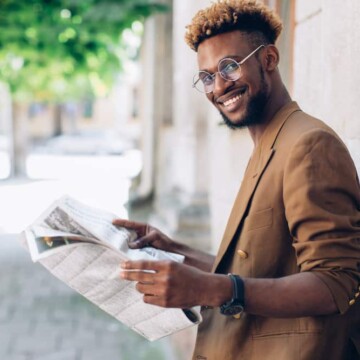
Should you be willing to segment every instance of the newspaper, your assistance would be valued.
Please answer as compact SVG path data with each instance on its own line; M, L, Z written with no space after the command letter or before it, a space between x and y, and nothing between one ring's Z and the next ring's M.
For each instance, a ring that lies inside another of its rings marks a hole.
M68 196L64 196L55 202L29 227L24 232L25 240L33 261L40 263L58 278L99 307L135 331L151 341L156 340L198 323L202 320L199 312L196 308L188 309L168 309L144 303L141 295L135 288L135 282L120 279L120 262L127 259L136 260L142 259L155 260L166 259L181 262L185 259L182 255L167 252L149 247L141 249L130 249L127 243L137 235L125 229L112 225L112 220L117 217L110 213L87 206Z

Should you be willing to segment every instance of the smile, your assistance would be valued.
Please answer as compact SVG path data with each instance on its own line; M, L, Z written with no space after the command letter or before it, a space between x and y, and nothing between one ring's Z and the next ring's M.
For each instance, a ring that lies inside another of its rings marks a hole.
M241 99L242 95L238 95L228 100L223 103L226 107L232 104Z
M231 98L223 102L223 104L226 108L227 107L235 103L241 99L243 95L246 91L246 88L245 88L240 91L241 92Z

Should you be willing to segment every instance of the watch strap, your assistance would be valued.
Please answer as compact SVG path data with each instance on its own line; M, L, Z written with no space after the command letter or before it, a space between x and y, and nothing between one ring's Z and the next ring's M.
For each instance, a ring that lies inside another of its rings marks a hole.
M233 299L235 299L240 302L243 306L245 305L244 300L244 295L245 291L244 290L244 282L241 278L240 276L233 274L228 274L232 281L233 287Z

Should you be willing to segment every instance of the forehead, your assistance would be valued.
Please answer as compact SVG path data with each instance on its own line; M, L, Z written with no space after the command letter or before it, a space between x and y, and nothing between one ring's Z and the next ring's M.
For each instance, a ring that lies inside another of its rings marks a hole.
M216 35L205 40L199 45L197 55L199 69L206 69L208 70L216 68L219 61L225 57L232 56L246 57L251 50L251 47L248 35L240 31L232 31L217 35Z

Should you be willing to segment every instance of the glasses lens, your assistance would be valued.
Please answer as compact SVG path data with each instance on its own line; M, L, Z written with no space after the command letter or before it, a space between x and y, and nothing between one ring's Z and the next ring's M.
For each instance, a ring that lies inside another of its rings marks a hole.
M197 75L194 76L193 84L195 88L201 92L205 93L209 93L213 90L214 80L212 75L211 74L204 71L200 71Z
M239 65L235 60L231 59L224 59L220 61L218 68L221 75L225 80L235 81L239 79L241 74L240 66Z

